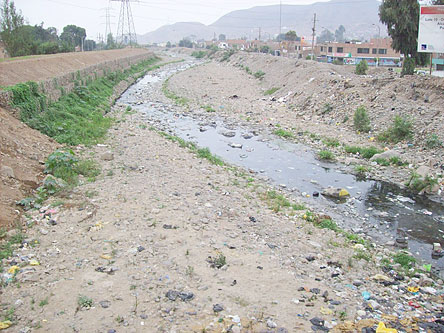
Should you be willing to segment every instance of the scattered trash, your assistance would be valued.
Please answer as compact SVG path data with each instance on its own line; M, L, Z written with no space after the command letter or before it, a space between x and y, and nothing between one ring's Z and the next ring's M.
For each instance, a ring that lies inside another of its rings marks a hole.
M369 300L371 297L371 296L370 292L366 291L363 291L362 294L363 299L365 300Z
M399 332L395 329L390 328L386 328L386 326L383 322L379 322L378 326L376 330L376 333L396 333Z
M6 329L10 327L12 324L12 322L8 320L0 322L0 330Z

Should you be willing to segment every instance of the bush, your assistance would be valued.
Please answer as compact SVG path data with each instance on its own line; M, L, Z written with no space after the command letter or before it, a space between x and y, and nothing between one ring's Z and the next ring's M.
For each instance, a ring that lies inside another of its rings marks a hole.
M196 58L199 59L204 58L207 53L204 51L194 51L191 55Z
M325 160L330 161L334 159L334 154L332 152L325 150L323 150L318 153L318 157L322 160Z
M225 51L221 60L220 60L221 62L228 61L229 59L236 51L232 49Z
M256 72L255 71L254 75L256 78L261 79L264 77L265 73L262 71L260 70Z
M364 60L363 60L357 65L356 66L355 73L358 75L366 75L366 73L368 69L368 65L366 61Z
M412 128L413 124L410 118L406 116L401 116L397 115L394 119L393 125L388 129L384 132L379 135L378 138L381 141L397 143L403 140L407 140L412 139L413 135Z
M354 117L354 126L357 131L365 132L366 133L370 131L370 120L368 116L367 112L364 106L359 106L355 112Z
M375 154L378 154L382 152L382 150L378 149L375 147L367 147L351 146L347 146L346 145L345 150L347 153L355 154L359 153L363 158L368 159L372 158Z
M443 143L442 143L437 135L433 133L433 134L428 135L426 139L426 146L429 148L438 148L443 146Z
M401 73L401 77L403 77L405 75L413 75L415 70L415 59L413 58L405 58L402 69Z

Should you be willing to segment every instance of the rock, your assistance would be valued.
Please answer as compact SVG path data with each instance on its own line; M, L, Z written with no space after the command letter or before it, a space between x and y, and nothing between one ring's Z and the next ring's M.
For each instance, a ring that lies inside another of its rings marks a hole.
M430 168L426 166L420 166L416 171L416 172L420 177L425 178L428 176L431 176L432 172L431 168Z
M361 280L354 280L353 283L354 286L358 287L364 284L363 283Z
M242 144L234 143L230 143L229 146L236 149L242 149L243 145Z
M170 300L173 301L175 301L179 295L179 292L173 290L169 290L166 294L165 296Z
M194 294L190 292L186 293L187 292L180 292L178 296L182 301L186 301L190 300L194 298Z
M315 318L310 319L310 322L313 324L311 325L323 327L325 322L324 320L317 317L313 317Z
M219 304L215 304L214 306L213 304L213 311L217 313L218 312L220 312L224 310L224 307L223 306Z
M394 157L400 157L400 153L396 151L392 150L388 150L384 152L379 154L375 154L374 156L370 158L370 161L375 161L380 158L389 160L390 159Z
M270 328L276 328L277 326L277 324L273 321L270 319L268 319L267 322L267 327Z
M337 188L330 187L323 190L322 193L325 196L338 199L343 198L350 196L349 192L345 189Z
M312 255L308 255L306 258L307 261L311 262L315 260L316 260L316 256Z
M2 167L1 165L0 173L2 176L10 178L15 178L15 175L13 169L11 167L4 165Z
M110 304L110 302L106 300L102 301L99 302L99 303L102 308L109 308Z
M232 137L236 136L236 132L232 131L228 131L226 132L222 132L221 134L226 137Z
M114 160L114 156L112 152L107 152L101 155L101 159L104 161L110 161Z

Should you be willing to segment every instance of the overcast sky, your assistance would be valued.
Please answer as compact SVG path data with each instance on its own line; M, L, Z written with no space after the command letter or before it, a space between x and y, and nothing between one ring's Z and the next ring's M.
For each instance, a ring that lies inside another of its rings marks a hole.
M133 0L131 4L137 33L142 34L152 31L164 25L179 22L200 22L206 24L211 24L222 16L234 10L250 8L256 6L279 4L279 0L163 0L141 0L137 2ZM119 1L99 0L14 0L16 7L20 9L31 26L43 22L45 27L55 26L60 32L67 24L74 24L86 28L89 39L96 39L99 33L105 35L105 21L106 8L110 2L112 9L111 14L112 32L116 34L120 5ZM287 0L282 3L297 5L308 4L316 2L327 2L328 0ZM341 0L345 2L352 2L357 0Z

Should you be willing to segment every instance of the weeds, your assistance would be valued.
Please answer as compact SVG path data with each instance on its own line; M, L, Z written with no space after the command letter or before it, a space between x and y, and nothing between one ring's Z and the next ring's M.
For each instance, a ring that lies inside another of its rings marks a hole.
M168 88L169 81L171 78L171 77L164 81L164 82L162 86L162 91L164 95L168 98L173 100L177 105L186 106L188 103L189 102L187 98L182 97L178 96Z
M410 118L406 116L401 116L397 115L394 119L392 126L382 133L378 135L378 140L385 142L397 143L404 140L409 140L413 138L413 134L412 130L413 124Z
M147 66L159 60L156 56L132 66L126 72L116 71L91 82L86 86L76 86L72 92L61 96L57 102L48 102L47 96L39 91L37 83L33 82L21 83L6 89L12 92L11 105L19 109L21 120L31 127L53 138L60 143L71 145L85 144L89 145L97 142L105 135L113 120L103 116L110 108L110 98L113 94L114 87L120 82L128 77L152 69Z
M264 93L265 96L269 95L273 95L274 93L280 89L281 88L275 87L272 88L267 90Z
M330 161L334 160L335 156L334 156L333 152L325 150L323 150L318 153L318 157L322 160Z
M49 303L48 298L48 297L39 302L39 306L42 307L43 307Z
M355 73L358 75L366 75L367 69L368 71L368 66L367 61L363 60L362 61L361 60L357 66L356 64Z
M416 263L416 259L405 252L401 251L400 251L394 255L393 258L393 262L401 265L401 266L404 270L408 270L414 267Z
M254 73L254 77L261 80L265 75L266 74L262 71L260 70Z
M324 106L321 112L321 114L327 114L333 111L333 106L331 104L327 103L325 104L324 105Z
M77 301L79 309L80 308L85 308L87 309L92 307L93 303L93 302L92 298L83 295L79 295Z
M358 154L361 156L366 159L369 159L373 157L373 156L382 152L383 151L379 149L374 147L369 147L349 146L345 146L344 148L347 153L356 154L360 153Z
M207 52L200 50L202 51L195 51L190 55L198 59L204 58L207 54Z
M434 148L438 148L443 147L443 144L437 135L433 133L433 134L428 135L426 139L426 146L431 149Z
M410 188L413 192L419 193L423 191L424 190L430 189L436 185L437 183L438 185L438 180L430 176L425 176L427 177L423 178L415 172L412 172L412 173L409 180L407 181L406 186Z
M304 210L305 206L301 204L293 204L283 195L273 190L272 191L268 191L263 194L263 199L269 203L269 208L273 210L275 213L279 212L283 208L290 208L296 211L299 210Z
M322 140L322 141L326 146L331 147L338 147L340 144L339 140L332 138L325 138L323 139Z
M212 113L217 111L213 108L213 107L209 105L205 105L204 107L203 105L203 109L207 112Z
M356 165L354 169L357 174L360 175L364 176L366 173L370 172L371 169L369 167L362 165Z
M293 133L292 133L289 131L279 128L272 132L276 135L286 139L289 139L294 137Z
M236 53L236 51L232 49L225 51L220 61L221 62L228 61L231 56Z
M354 116L354 128L358 131L366 133L370 131L371 127L370 126L370 120L368 116L367 112L364 106L361 106L356 109Z
M196 151L198 157L206 159L211 163L217 165L221 166L225 164L224 163L220 158L215 155L212 154L208 148L201 148Z

